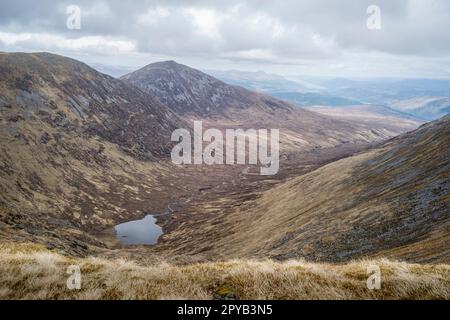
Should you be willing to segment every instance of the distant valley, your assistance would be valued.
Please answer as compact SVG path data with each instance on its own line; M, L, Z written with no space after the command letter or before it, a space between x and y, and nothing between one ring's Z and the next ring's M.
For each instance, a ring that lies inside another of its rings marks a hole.
M416 79L386 79L372 80L360 79L354 80L342 78L332 79L326 79L310 77L304 77L303 82L299 76L294 80L290 80L281 76L262 72L258 73L230 71L213 71L219 78L228 83L243 86L252 90L260 91L301 106L318 106L337 107L361 105L382 105L417 118L417 120L428 121L436 119L450 113L450 80Z

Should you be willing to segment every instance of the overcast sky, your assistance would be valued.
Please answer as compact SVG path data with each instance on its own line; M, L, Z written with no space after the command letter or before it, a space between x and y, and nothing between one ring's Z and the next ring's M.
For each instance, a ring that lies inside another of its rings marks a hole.
M234 69L252 71L260 70L289 76L302 75L323 75L349 77L370 76L411 77L450 77L450 0L431 0L345 1L341 0L225 1L200 0L196 1L158 1L88 0L84 1L24 0L0 0L0 51L47 51L73 57L86 62L129 68L137 68L156 61L171 59L202 69ZM77 5L81 10L81 29L71 29L67 28L67 8L71 5ZM370 4L380 7L381 29L368 29L367 18L377 16L366 12Z

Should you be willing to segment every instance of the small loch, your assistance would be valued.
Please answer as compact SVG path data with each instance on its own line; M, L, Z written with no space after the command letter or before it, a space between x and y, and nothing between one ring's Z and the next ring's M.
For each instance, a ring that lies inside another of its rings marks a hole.
M156 224L156 218L152 215L147 215L146 217L140 220L135 220L120 224L115 226L116 236L119 241L124 245L152 245L156 244L159 238L163 233L162 228Z

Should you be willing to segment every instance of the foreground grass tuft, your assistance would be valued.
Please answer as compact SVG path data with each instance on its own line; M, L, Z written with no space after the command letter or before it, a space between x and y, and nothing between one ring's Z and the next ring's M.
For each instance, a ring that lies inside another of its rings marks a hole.
M69 258L33 244L0 244L0 299L188 299L234 298L239 299L450 299L450 265L423 265L389 261L384 259L356 261L343 265L309 263L301 261L276 262L268 261L235 260L224 262L201 263L179 266L165 263L143 266L131 261L93 258L79 259ZM78 265L81 271L81 290L68 290L66 283L68 276L66 268L71 265ZM368 290L366 283L368 276L367 267L377 265L381 271L381 290Z

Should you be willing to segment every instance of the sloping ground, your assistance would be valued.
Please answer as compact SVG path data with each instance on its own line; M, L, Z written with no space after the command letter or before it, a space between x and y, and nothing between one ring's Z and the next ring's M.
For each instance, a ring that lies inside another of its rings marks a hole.
M292 152L317 147L329 147L351 143L355 144L377 142L387 139L407 130L403 128L390 129L394 126L390 121L375 127L354 121L342 121L300 108L294 106L285 101L264 94L251 91L238 86L232 86L198 70L177 63L173 61L152 63L141 69L120 78L157 97L174 112L189 121L202 119L206 126L216 128L244 128L263 129L280 128L281 150Z
M219 116L224 117L228 117L232 114L233 110L236 112L252 106L256 107L261 112L289 111L291 108L288 104L269 96L250 91L241 87L229 85L211 76L200 71L172 61L166 61L147 65L143 68L121 77L121 79L134 85L149 93L153 94L172 110L181 115L190 115L204 117Z
M448 195L448 186L435 177L442 164L441 177L448 180L448 158L434 149L414 149L414 135L407 135L409 143L399 139L379 150L331 165L299 179L308 179L302 195L292 183L278 187L273 191L261 192L281 180L264 181L251 177L252 172L236 166L221 166L175 167L165 159L170 148L167 142L172 129L189 125L150 95L120 81L101 74L79 62L50 54L0 54L0 87L2 94L0 101L0 238L18 241L40 242L74 255L86 254L91 245L97 248L106 245L93 236L116 223L143 217L149 213L166 213L168 204L176 203L180 209L161 223L168 230L157 250L184 251L190 243L189 254L205 254L206 259L257 256L269 256L285 259L292 257L305 257L309 259L341 261L367 254L375 255L390 250L403 250L400 256L423 261L446 261L447 249L437 245L449 235L445 233L448 204L442 205L440 194ZM370 129L339 121L304 110L291 117L292 108L273 106L273 113L264 113L266 125L283 124L281 143L288 144L297 151L306 145L314 150L309 153L319 155L321 148L377 140L383 135ZM392 184L392 179L416 183L417 174L424 175L424 183L437 183L420 196L431 201L409 197L410 189L400 190L399 200L385 199L384 195L397 196L398 185ZM409 160L417 155L416 163L402 162L403 155L391 157L399 163L381 165L381 171L375 171L374 161L393 150L405 142ZM310 171L325 163L323 159L305 162L296 170L282 168L282 177ZM442 148L443 139L448 136L448 130L427 139L431 146ZM373 219L372 211L389 210L388 218L376 220L375 228L368 228ZM416 249L414 257L407 246L421 242L433 247ZM270 103L246 110L248 119L253 118L252 110L270 110ZM393 165L403 176L384 174L388 165ZM326 162L341 158L342 154L336 148ZM398 202L403 206L417 204L414 210L391 207ZM373 176L364 177L366 167L372 168ZM350 217L341 206L354 207ZM227 127L226 119L222 118L215 123ZM328 199L331 190L336 190L335 198ZM352 165L357 165L356 176L352 175ZM208 117L207 124L215 124L214 119ZM197 210L206 207L214 202L214 206L205 210ZM222 213L218 219L210 214ZM281 154L289 161L290 154ZM235 120L247 123L246 118ZM185 204L192 204L187 212ZM263 199L254 202L261 195Z
M253 203L238 208L221 220L220 224L207 226L218 236L208 251L212 256L224 258L229 257L269 256L279 259L304 258L310 261L346 261L360 257L385 256L417 262L450 262L450 231L450 155L448 151L450 144L450 116L425 125L416 130L392 140L377 149L335 162L287 182L265 192Z
M170 138L173 129L187 125L155 98L121 81L99 73L81 62L51 54L0 53L0 238L46 242L53 246L63 247L74 254L87 249L87 244L102 245L84 232L101 229L116 222L144 215L144 210L164 210L170 197L176 197L180 189L175 185L168 194L161 180L168 186L173 168L168 158L172 145Z
M170 155L172 145L170 137L173 130L187 124L152 96L119 80L100 73L80 62L69 58L47 53L0 53L0 109L2 113L2 125L13 127L25 121L38 119L47 123L60 131L81 133L89 137L96 136L117 145L125 152L136 158L151 160Z
M103 245L85 232L101 231L107 226L145 215L143 210L165 210L166 203L180 191L177 186L171 188L172 193L168 194L160 180L170 181L173 169L170 164L163 162L158 163L139 161L121 152L118 146L104 141L73 135L61 135L60 141L54 141L44 144L30 137L29 133L34 128L22 123L20 131L30 139L25 143L8 135L3 136L0 145L0 238L35 241L46 243L63 248L73 253L81 252L90 244L102 246ZM52 135L55 131L44 125L38 128Z
M0 247L0 299L207 299L397 299L450 299L450 267L446 265L423 265L402 263L385 260L366 260L340 265L307 263L293 260L281 263L270 261L233 260L233 261L182 265L175 265L162 262L143 264L122 260L104 260L97 258L76 259L65 257L57 253L48 251L39 246L26 244L18 245L2 243ZM67 267L76 265L81 269L81 290L68 290L67 285ZM374 267L379 267L381 278L381 289L368 290L367 281Z

